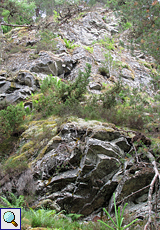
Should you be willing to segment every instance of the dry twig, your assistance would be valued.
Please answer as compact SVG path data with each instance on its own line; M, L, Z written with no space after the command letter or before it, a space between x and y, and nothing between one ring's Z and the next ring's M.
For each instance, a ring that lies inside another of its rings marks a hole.
M29 25L24 25L10 24L2 22L0 24L5 26L16 27L27 27L31 28L32 27L36 27L36 26L31 24Z

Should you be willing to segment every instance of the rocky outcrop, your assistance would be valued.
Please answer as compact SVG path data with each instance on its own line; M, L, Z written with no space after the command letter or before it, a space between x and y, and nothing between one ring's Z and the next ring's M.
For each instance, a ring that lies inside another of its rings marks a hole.
M31 95L31 93L35 92L39 86L39 82L36 78L31 72L24 70L20 70L14 75L16 76L10 77L9 74L5 71L1 71L0 74L0 99L1 103L5 102L8 103L12 103L21 101L25 99Z
M7 38L3 38L3 50L1 56L1 69L8 72L10 77L6 80L2 74L1 77L1 95L0 100L4 100L6 98L7 101L13 102L24 99L34 91L33 86L16 83L15 87L11 86L14 81L12 78L18 71L30 72L30 76L36 76L37 79L43 79L49 75L58 76L65 79L74 80L78 75L79 70L84 70L86 63L90 63L92 66L92 74L90 79L91 83L89 88L93 93L97 93L97 89L100 90L101 86L95 83L98 82L108 84L112 84L121 78L124 83L129 85L132 87L145 87L150 93L152 89L150 83L152 71L152 65L147 62L152 62L152 58L144 55L137 50L135 50L133 56L128 50L129 42L128 38L129 30L116 36L113 42L113 35L120 33L118 32L121 23L121 19L117 18L112 11L99 6L92 11L88 11L85 7L80 13L69 20L61 23L55 32L54 23L50 22L49 25L48 30L53 32L56 37L53 44L55 51L44 50L48 43L41 41L41 32L35 29L29 30L26 28L16 28L7 34ZM113 60L108 68L113 70L108 74L98 74L100 67L108 65L104 55L107 51ZM8 89L10 93L6 92L5 89ZM47 41L50 45L50 40ZM38 52L36 46L38 45Z
M140 197L148 192L148 186L153 178L154 172L148 163L147 167L143 165L136 165L134 156L132 156L132 146L131 139L134 135L133 133L118 129L112 124L104 123L96 121L85 121L82 119L76 119L70 118L67 122L55 117L51 117L47 120L44 120L31 122L29 126L22 135L19 152L7 160L5 168L9 162L13 161L16 165L21 162L27 159L28 169L21 172L15 177L8 173L6 182L4 173L0 180L1 186L0 191L5 195L9 191L13 191L18 195L25 194L26 190L32 192L34 191L36 195L35 201L32 207L39 207L44 206L59 211L64 209L69 213L73 212L82 214L86 216L109 205L109 209L111 212L113 205L112 195L115 191L117 202L121 201L125 197L131 195L129 201L140 203ZM128 151L130 154L130 158L126 158ZM145 187L145 189L137 193L135 192ZM28 190L27 186L28 182L30 185Z
M104 36L111 37L113 34L118 33L119 22L119 18L116 18L112 11L100 7L96 7L96 11L88 12L81 13L80 20L75 20L78 22L74 24L74 20L62 25L59 30L59 35L68 39L69 40L74 41L79 44L87 45L87 46L92 44L93 42L104 38Z
M7 197L8 192L12 192L16 195L32 196L33 200L30 204L34 208L44 207L54 209L58 212L65 209L69 213L80 213L86 216L99 211L106 206L111 213L113 209L113 193L115 193L117 203L120 204L125 200L130 203L130 208L139 215L146 215L149 209L146 200L150 182L155 174L147 156L142 156L142 165L137 163L137 159L134 155L133 146L135 132L122 130L114 125L97 121L86 121L82 119L52 117L40 121L36 113L33 121L27 126L23 125L18 148L15 154L9 157L4 164L0 166L0 193ZM5 38L3 34L3 47L0 59L1 63L0 80L0 101L12 103L24 100L39 88L39 81L50 75L73 81L78 75L79 70L84 71L87 62L92 65L92 71L88 88L91 93L101 94L102 86L112 84L120 79L131 87L144 87L145 91L152 93L152 88L150 82L152 74L156 71L151 63L153 59L136 50L132 54L127 50L130 45L128 38L129 30L118 35L120 19L116 18L112 11L99 7L91 12L86 11L60 24L56 32L51 22L48 28L57 36L54 40L56 45L55 51L44 50L44 44L37 50L36 46L41 40L41 31L37 29L17 28L8 33ZM154 124L148 124L148 130L159 129L159 120ZM24 105L32 107L32 103L29 99ZM105 60L105 53L111 61ZM143 162L147 158L148 163L143 165ZM104 72L100 71L100 67L104 67ZM112 40L114 34L118 36Z
M52 54L54 53L41 51L39 54L39 58L33 62L30 68L30 70L31 72L48 74L48 75L51 74L54 76L58 76L63 74L63 76L66 74L70 73L76 61L73 60L70 55L68 55L65 53L64 53L60 55L56 55Z

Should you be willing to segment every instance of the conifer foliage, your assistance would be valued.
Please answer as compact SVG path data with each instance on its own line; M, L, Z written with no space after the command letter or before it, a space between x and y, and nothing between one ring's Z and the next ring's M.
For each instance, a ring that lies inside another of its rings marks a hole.
M131 29L132 31L131 42L135 44L139 44L144 53L148 53L154 57L157 61L159 64L160 62L160 25L160 2L157 0L127 0L123 1L123 4L118 1L112 0L108 0L110 1L106 1L106 5L111 8L117 12L122 16L124 21L126 22L130 22L132 26Z

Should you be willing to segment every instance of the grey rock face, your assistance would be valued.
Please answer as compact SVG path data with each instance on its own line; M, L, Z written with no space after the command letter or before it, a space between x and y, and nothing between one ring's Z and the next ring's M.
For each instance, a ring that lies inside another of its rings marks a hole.
M66 124L61 127L61 134L62 142L55 148L46 153L44 157L36 163L33 167L39 168L37 169L35 176L40 178L39 179L36 192L39 197L41 197L40 200L46 199L50 199L56 202L61 208L65 208L69 212L73 211L81 213L84 215L88 215L103 205L110 197L117 185L117 182L112 180L113 175L118 172L121 167L120 159L124 156L124 152L116 143L109 141L112 140L117 139L117 143L121 134L115 131L111 127L105 130L103 126L98 129L97 125L93 123L95 133L92 134L93 138L90 137L93 128L86 127L86 122L78 123L74 122L70 124ZM60 166L64 165L64 168L57 172L57 162ZM101 137L103 131L103 141L96 138ZM52 178L49 181L48 178ZM46 196L46 192L49 194Z
M87 62L92 65L92 75L95 75L99 73L99 67L106 63L104 55L106 51L100 39L103 39L108 43L113 37L112 35L118 32L121 19L117 18L112 11L105 9L102 7L98 7L91 12L86 11L79 15L77 15L69 20L61 24L56 32L59 37L55 38L57 46L56 54L50 51L40 51L38 55L34 49L30 49L27 45L34 47L33 45L41 39L39 32L35 30L28 31L26 28L25 36L22 36L19 28L10 32L13 40L13 44L17 44L17 38L19 41L18 45L26 47L25 51L12 54L6 57L5 65L2 65L2 69L7 69L14 72L23 69L37 75L37 79L44 79L43 75L47 76L51 74L68 80L74 80L78 75L79 70L84 71ZM121 77L123 82L132 87L142 87L142 85L147 88L148 92L151 92L150 77L150 71L144 66L143 62L150 60L145 54L145 60L137 54L136 57L132 56L129 50L127 50L128 44L127 37L129 33L128 30L123 33L121 33L119 38L114 40L113 48L109 52L114 61L119 63L118 68L110 66L110 77L105 75L101 78L97 79L89 79L93 82L103 82L109 84L118 81L119 77ZM64 38L76 45L74 48L68 49L64 41ZM99 93L100 87L91 85L92 93ZM124 50L119 43L120 42L124 44ZM10 87L6 83L3 89ZM51 23L49 30L54 30ZM1 79L1 85L5 84ZM135 50L135 54L140 51ZM5 47L6 41L4 44L4 49ZM38 39L36 38L38 34Z
M62 124L57 131L55 124L59 121L53 117L48 120L33 122L22 135L22 143L21 143L19 159L29 155L28 161L30 165L30 172L29 177L33 187L36 194L36 198L33 207L41 207L41 205L59 211L64 209L69 213L73 212L82 214L86 217L93 212L109 205L110 212L113 207L113 199L112 195L115 191L117 201L121 201L125 197L148 185L151 181L154 174L152 168L141 167L134 165L134 157L131 158L128 164L124 162L125 155L131 150L132 146L130 142L131 138L123 131L116 129L114 125L95 121L85 121L80 119ZM25 184L28 183L28 178L24 173L15 179L10 175L5 183L5 175L0 179L1 187L0 192L7 193L5 192L12 190L13 185L17 194L24 194L26 188ZM130 196L131 203L135 199L141 204L141 196L148 192L148 188L143 191ZM50 129L50 134L49 138L42 133L42 127L45 129ZM34 142L40 135L44 135L37 148ZM23 181L23 186L19 184Z
M92 90L101 90L102 89L102 85L99 83L94 82L89 84L89 88Z
M130 70L124 68L121 72L121 77L131 80L134 80L134 76Z
M16 156L20 159L25 156L28 160L30 171L26 171L13 178L13 175L0 175L0 193L6 194L14 190L17 195L21 195L31 192L35 192L37 196L32 206L37 207L45 206L58 211L65 209L68 212L80 213L86 216L108 205L110 212L113 208L113 192L115 192L118 203L125 197L148 185L153 177L153 172L150 166L146 167L137 167L133 156L124 161L126 155L132 149L131 138L128 134L117 129L114 125L93 121L87 121L81 120L66 122L60 126L56 118L49 120L33 122L22 135L22 140L20 144L20 150ZM102 82L109 82L102 75L98 76L98 69L105 60L100 43L92 44L93 41L97 41L105 37L112 38L112 35L118 31L118 19L115 18L112 12L103 11L101 7L94 12L86 12L77 23L70 21L61 25L58 32L61 37L57 46L58 50L56 54L48 51L40 51L37 59L32 60L29 58L30 54L34 54L34 50L24 53L18 52L6 61L6 68L12 71L18 71L14 78L8 76L6 72L0 73L0 100L5 100L11 102L15 102L23 100L27 97L39 87L37 79L43 79L49 74L72 80L78 76L78 70L84 71L86 61L92 65L92 74L98 83L89 83L90 90L100 91ZM114 59L124 63L118 69L114 69L112 73L112 79L117 79L121 75L123 81L131 86L139 87L140 83L148 85L151 79L149 75L149 69L146 70L139 60L140 56L134 58L126 49L122 50L119 49L119 41L115 41L116 45L114 49L110 52ZM146 196L148 189L129 198L131 203L136 199L138 209L142 201L141 196ZM31 45L39 41L30 40L31 43L27 43L27 38L19 40L18 35L14 37L14 30L12 39L15 43ZM67 49L62 37L71 41L80 46L73 49ZM85 46L91 46L88 48L93 48L93 52L88 51ZM35 36L37 31L32 31ZM21 163L16 158L17 164ZM93 78L89 79L93 82Z
M65 31L64 29L64 25L61 26L60 29L62 36L64 36L69 40L73 41L73 40L78 43L80 42L84 45L91 45L93 41L101 40L104 36L111 37L111 35L118 32L117 25L118 25L118 21L115 17L111 12L109 16L110 20L109 22L104 20L104 16L103 15L105 12L103 8L100 8L96 10L99 12L89 12L83 15L82 19L80 19L79 23L75 24L69 21L69 25L65 24Z
M7 77L7 76L6 72L0 74L0 101L6 100L4 101L11 103L21 101L28 97L29 96L39 87L39 83L36 79L35 76L28 71L24 70L23 72L22 70L18 72L14 78Z
M40 58L39 58L33 62L31 68L30 66L30 71L33 72L38 73L51 74L54 76L58 76L63 74L70 73L73 67L74 62L71 57L72 56L65 54L67 53L62 53L60 56L52 54L54 53L42 51L39 54Z

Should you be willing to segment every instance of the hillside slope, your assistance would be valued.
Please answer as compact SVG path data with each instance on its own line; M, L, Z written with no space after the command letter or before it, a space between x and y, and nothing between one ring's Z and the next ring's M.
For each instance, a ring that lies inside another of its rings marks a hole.
M118 206L124 202L129 202L129 212L133 218L140 218L134 229L144 227L147 220L150 207L147 202L148 192L152 189L151 182L159 169L160 119L160 93L159 70L152 57L145 55L139 50L133 48L130 43L131 29L121 32L121 19L116 17L113 12L99 5L91 9L83 6L80 11L71 11L71 17L61 22L57 22L53 17L46 18L30 28L23 27L14 29L5 35L1 35L2 53L0 76L0 141L1 145L0 150L1 167L0 172L0 194L9 199L8 192L13 193L18 197L22 194L32 208L44 208L54 209L58 212L64 210L68 213L79 213L90 219L99 214L103 207L108 207L109 212L113 212L113 193L117 194L116 199ZM156 214L159 209L160 197L155 189L152 202L158 203L155 209L151 210Z

